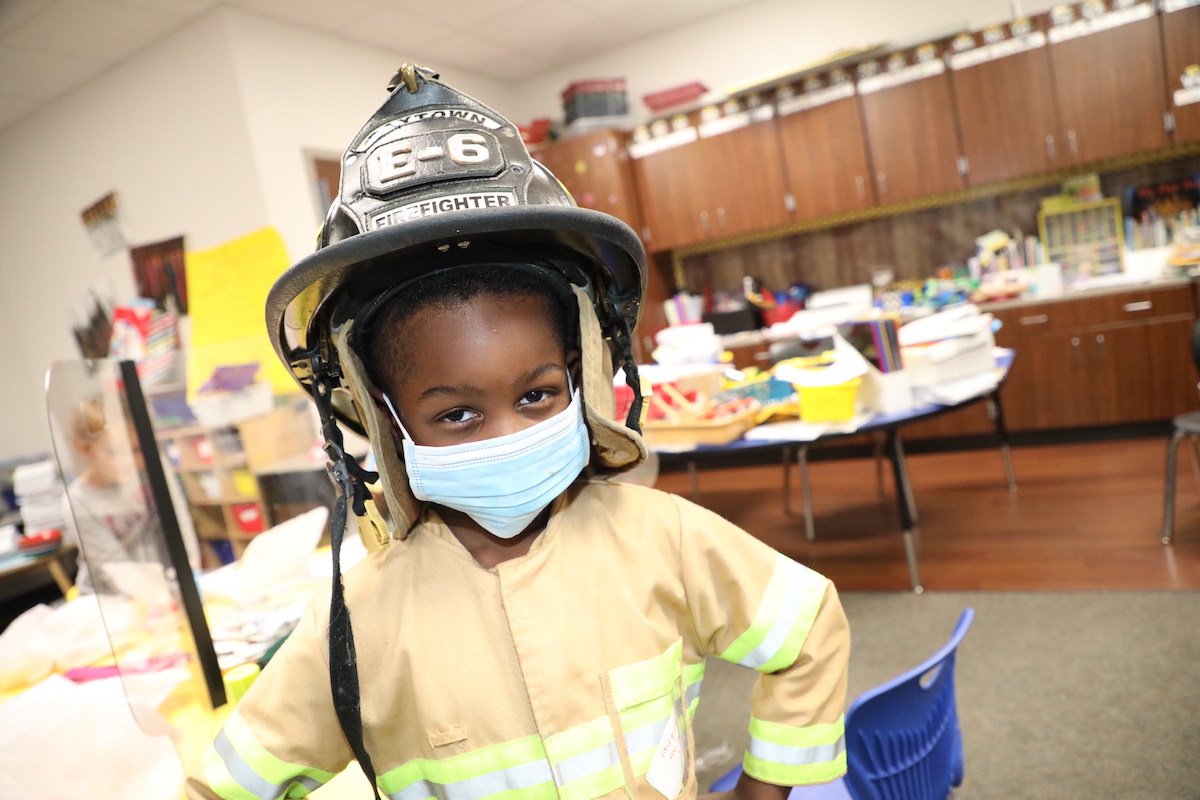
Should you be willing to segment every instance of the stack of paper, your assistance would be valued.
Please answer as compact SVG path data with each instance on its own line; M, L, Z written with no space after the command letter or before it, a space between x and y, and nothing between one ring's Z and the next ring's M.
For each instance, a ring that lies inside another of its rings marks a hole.
M64 523L62 512L63 487L53 460L47 460L18 466L13 475L14 489L26 533L52 529L62 530Z

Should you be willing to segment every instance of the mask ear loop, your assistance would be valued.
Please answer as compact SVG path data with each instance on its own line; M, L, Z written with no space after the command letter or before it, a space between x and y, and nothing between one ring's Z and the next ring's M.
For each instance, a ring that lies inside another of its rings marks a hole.
M402 432L404 438L415 443L415 441L406 429L401 421L394 405L391 399L387 394L383 394L384 400L393 418Z

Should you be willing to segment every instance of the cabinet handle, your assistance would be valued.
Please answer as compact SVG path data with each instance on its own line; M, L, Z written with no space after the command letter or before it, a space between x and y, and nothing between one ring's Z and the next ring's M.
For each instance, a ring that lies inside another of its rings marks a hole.
M1056 159L1055 140L1053 135L1046 135L1045 138L1047 157L1050 162Z
M704 210L699 213L702 229L706 235L711 232L709 220L709 216L708 211Z
M1124 304L1124 310L1131 313L1135 312L1152 310L1153 305L1152 301L1147 300L1143 301L1133 302Z
M1021 325L1036 325L1048 322L1048 315L1043 314L1021 317L1020 322Z
M718 207L716 211L718 227L723 228L726 224L726 218L725 211L723 207Z
M887 183L886 172L881 171L876 174L878 188L881 196L886 195L887 191Z
M1105 360L1106 356L1105 346L1105 336L1102 334L1098 334L1096 338L1099 360Z
M1071 156L1077 155L1077 151L1076 134L1074 130L1070 130L1067 132L1068 144L1068 149Z
M865 199L866 195L865 188L865 179L860 175L855 178L857 192L860 199Z
M1071 339L1073 363L1077 365L1080 363L1080 339L1077 337L1072 337Z

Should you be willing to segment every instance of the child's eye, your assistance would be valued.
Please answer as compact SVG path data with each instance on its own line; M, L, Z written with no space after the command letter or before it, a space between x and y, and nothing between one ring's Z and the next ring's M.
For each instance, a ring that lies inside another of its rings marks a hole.
M457 425L465 424L472 421L480 416L477 412L472 411L468 409L455 409L440 416L439 421Z
M520 405L527 406L532 405L536 405L548 399L552 396L552 392L545 389L536 389L525 393L520 400Z

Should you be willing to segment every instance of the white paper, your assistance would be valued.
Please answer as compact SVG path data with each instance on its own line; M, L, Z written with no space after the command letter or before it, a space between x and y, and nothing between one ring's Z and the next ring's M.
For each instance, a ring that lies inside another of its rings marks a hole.
M686 775L686 753L679 731L679 720L673 705L671 716L660 740L657 751L650 764L645 777L647 782L668 800L674 800L681 792Z

